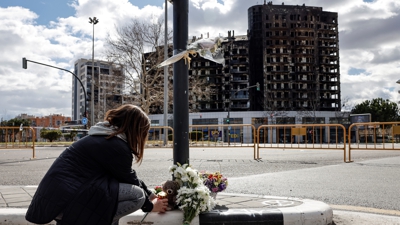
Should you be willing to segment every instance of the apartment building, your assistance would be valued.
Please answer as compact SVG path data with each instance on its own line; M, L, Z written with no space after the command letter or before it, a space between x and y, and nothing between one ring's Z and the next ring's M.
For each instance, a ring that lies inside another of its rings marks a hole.
M300 5L274 5L270 2L248 8L248 34L250 46L249 50L250 72L251 79L260 83L262 92L254 94L256 98L252 98L251 110L288 111L341 111L339 60L338 17L337 12L326 12L319 7Z
M63 125L67 123L65 122L71 121L71 117L67 117L61 114L53 114L46 116L39 117L31 115L26 114L22 114L18 116L15 118L28 120L31 122L31 126L34 127L56 128L58 128Z
M301 5L273 5L271 1L263 4L248 8L248 34L235 36L234 31L229 31L222 43L225 59L225 66L211 62L200 57L195 57L192 61L189 72L189 76L197 76L201 79L206 79L208 85L202 95L198 99L196 108L198 112L243 111L268 111L272 113L276 111L341 111L338 34L338 13L322 11L322 7L317 7ZM260 92L253 88L258 82L260 86Z
M110 62L98 60L94 60L94 76L92 76L92 60L88 59L80 59L74 62L74 72L81 81L83 86L80 83L74 76L72 79L72 120L79 120L84 116L85 106L85 94L83 90L83 87L87 93L87 99L86 103L87 111L87 117L90 117L91 113L91 95L94 94L94 120L97 121L102 120L106 111L118 105L122 104L124 96L123 97L124 85L124 71L122 66ZM92 80L94 83L94 90L92 90Z

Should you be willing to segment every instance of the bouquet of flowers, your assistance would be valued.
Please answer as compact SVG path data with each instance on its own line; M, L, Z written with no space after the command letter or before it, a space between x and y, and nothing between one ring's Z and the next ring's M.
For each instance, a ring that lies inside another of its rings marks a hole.
M163 191L162 188L162 186L156 186L154 189L154 194L156 195Z
M228 184L228 182L227 178L223 176L220 172L210 173L205 172L200 174L203 179L204 185L209 188L209 190L213 193L215 193L223 191L227 188Z
M214 199L210 197L210 191L204 184L202 179L197 171L197 170L192 169L190 165L186 164L182 165L178 163L170 167L170 173L174 175L175 181L179 182L180 188L178 191L177 199L177 203L180 209L183 210L184 218L183 225L189 225L193 219L197 216L202 212L207 212L211 210L215 207L215 203Z

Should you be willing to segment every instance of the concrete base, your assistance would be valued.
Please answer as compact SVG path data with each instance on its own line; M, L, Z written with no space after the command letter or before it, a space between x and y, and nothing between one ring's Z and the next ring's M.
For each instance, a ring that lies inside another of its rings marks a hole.
M278 225L332 225L333 212L330 206L322 202L306 199L291 198L270 196L244 195L239 194L219 193L217 197L217 207L210 212L202 214L197 217L192 221L191 225L214 225L221 224L244 225L248 224L255 225L261 224ZM171 225L182 224L183 220L183 215L182 211L178 210L169 211L165 213L149 213L143 222L140 223L146 214L140 210L136 212L121 218L119 224L133 224ZM26 208L2 208L0 211L0 224L9 225L25 225L30 224L25 219ZM51 225L56 225L56 222L52 222Z

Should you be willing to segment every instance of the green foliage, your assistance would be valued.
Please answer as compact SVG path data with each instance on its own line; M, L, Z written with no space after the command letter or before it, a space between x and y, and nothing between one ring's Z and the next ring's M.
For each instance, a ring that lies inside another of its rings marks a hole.
M77 135L77 131L72 131L69 133L65 133L63 134L64 138L68 141L73 141L74 139Z
M6 120L1 122L1 126L17 126L19 127L22 123L23 125L24 126L30 126L30 122L31 123L29 120L23 119L13 118L15 119L11 119L7 121Z
M203 137L203 132L201 131L193 131L189 133L189 136L190 140L194 141L198 141L202 139Z
M58 139L62 136L62 132L59 130L52 130L42 129L40 132L40 137L46 139L47 139L51 142L53 142L53 140L57 140Z
M389 122L398 121L400 117L399 116L399 109L396 103L389 101L388 99L384 100L381 98L375 98L377 99L367 100L357 105L352 109L351 113L354 114L370 113L371 115L371 122Z
M168 140L171 141L173 140L173 134L169 134L168 136Z

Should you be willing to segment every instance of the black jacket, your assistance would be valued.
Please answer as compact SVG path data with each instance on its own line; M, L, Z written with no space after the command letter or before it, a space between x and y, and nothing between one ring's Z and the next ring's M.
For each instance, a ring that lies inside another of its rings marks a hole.
M127 183L136 185L142 187L148 198L151 193L140 179L136 175L135 171L132 168L133 156L126 142L116 137L107 140L104 136L86 136L69 147L58 157L43 178L38 187L26 214L26 219L31 222L41 224L48 223L55 219L61 212L63 213L62 224L65 225L98 225L111 223L116 211L119 188L119 183ZM151 202L146 197L146 201L142 207L143 211L148 212L152 210L153 206Z

